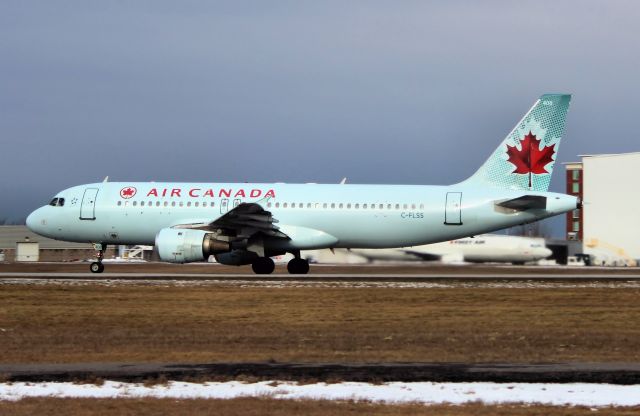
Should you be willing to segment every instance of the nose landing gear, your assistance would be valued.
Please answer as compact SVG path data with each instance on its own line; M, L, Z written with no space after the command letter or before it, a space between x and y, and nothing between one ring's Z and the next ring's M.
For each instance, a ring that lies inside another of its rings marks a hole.
M104 266L102 262L107 246L106 244L95 243L94 247L97 251L96 255L97 261L91 263L90 268L91 273L102 273L104 270Z

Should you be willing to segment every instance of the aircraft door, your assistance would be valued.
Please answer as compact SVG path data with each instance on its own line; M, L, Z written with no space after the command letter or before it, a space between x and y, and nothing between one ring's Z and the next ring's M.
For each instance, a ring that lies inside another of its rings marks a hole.
M96 220L95 211L96 199L99 189L97 188L87 188L84 192L80 209L80 220Z
M235 208L240 205L241 201L240 199L234 199L233 204L233 208Z
M445 225L462 225L461 216L461 206L462 192L449 192L446 194L445 213Z
M221 214L225 214L228 210L228 206L229 200L225 198L226 199L221 199L220 206L220 212Z

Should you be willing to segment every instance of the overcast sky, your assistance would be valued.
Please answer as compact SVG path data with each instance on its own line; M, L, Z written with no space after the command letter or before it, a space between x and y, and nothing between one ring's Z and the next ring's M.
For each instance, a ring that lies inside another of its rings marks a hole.
M0 1L0 6L0 217L21 218L62 189L77 184L100 181L108 174L113 181L230 181L337 182L345 175L350 183L450 184L464 179L477 169L539 95L546 92L570 92L574 94L558 162L574 161L578 154L640 151L638 129L640 86L639 26L640 2L634 1L308 1ZM563 168L558 163L551 189L563 192Z

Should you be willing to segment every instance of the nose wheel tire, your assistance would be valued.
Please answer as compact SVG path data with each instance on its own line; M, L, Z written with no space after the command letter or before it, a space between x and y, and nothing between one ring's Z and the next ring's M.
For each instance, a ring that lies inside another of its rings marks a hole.
M275 270L275 265L272 259L268 257L261 257L257 259L252 263L252 268L255 274L270 274Z
M290 274L307 274L309 271L309 265L308 261L300 258L295 258L290 260L287 266L287 269Z
M92 262L90 266L90 271L93 273L102 273L104 270L104 265L100 262Z

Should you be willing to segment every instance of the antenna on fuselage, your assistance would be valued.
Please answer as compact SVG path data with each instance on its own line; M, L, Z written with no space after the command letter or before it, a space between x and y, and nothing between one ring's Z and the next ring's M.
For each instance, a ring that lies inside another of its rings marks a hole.
M103 181L103 183L107 183L109 178L109 176L106 176Z
M340 182L340 185L344 185L346 183L347 179L345 176Z

